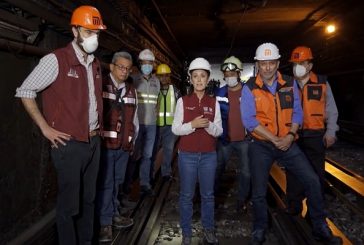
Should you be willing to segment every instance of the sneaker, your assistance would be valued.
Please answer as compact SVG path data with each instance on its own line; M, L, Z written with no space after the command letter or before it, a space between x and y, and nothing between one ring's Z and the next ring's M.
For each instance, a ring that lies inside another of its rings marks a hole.
M155 196L155 194L153 190L150 188L152 187L144 186L142 184L141 189L141 195L151 197Z
M313 231L313 235L315 240L324 243L322 244L339 245L343 244L343 242L341 238L337 236L334 236L331 231L327 224L324 224L317 228L314 228Z
M252 238L250 244L253 245L260 245L264 243L265 239L265 230L263 229L257 229L252 232Z
M204 237L205 241L209 244L218 244L218 240L215 234L214 230L207 229L205 230L204 231Z
M119 216L114 216L113 219L113 226L118 229L126 228L132 226L134 224L133 219L126 217L125 217L118 215Z
M191 245L192 243L192 238L189 236L184 236L182 237L182 241L181 245Z
M106 225L108 226L101 226L99 234L99 242L111 242L112 240L112 229L111 225Z

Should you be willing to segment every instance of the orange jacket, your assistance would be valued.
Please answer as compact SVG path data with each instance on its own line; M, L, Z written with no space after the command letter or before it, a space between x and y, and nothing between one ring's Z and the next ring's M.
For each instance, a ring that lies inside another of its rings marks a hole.
M326 76L318 76L312 72L310 72L310 76L309 81L305 84L301 90L301 97L303 112L303 125L302 130L325 130L325 116L326 94L326 88L327 90L326 81Z
M263 126L267 129L273 134L280 137L287 135L291 127L292 123L292 117L294 102L294 92L293 87L294 85L293 80L291 77L283 75L283 76L278 72L278 80L277 89L275 95L272 95L259 76L250 78L246 84L249 88L253 94L255 98L256 114L256 118L262 126ZM256 134L257 133L252 132L252 134L255 138L264 140L263 138Z

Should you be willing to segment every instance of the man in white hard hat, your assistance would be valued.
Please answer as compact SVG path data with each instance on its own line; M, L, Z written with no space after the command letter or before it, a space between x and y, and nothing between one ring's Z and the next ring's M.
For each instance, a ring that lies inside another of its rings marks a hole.
M320 183L318 177L304 155L295 143L296 133L303 117L298 88L293 78L282 75L278 72L280 54L278 48L273 43L264 43L257 48L255 58L258 71L257 77L250 78L243 89L241 107L243 123L254 139L249 146L249 157L251 169L252 185L252 197L254 216L252 238L252 244L262 244L265 240L265 233L268 227L268 220L266 194L270 169L274 161L278 161L282 165L302 183L308 198L308 203L313 229L313 235L316 240L329 244L341 244L341 239L334 236L326 223L322 197L320 189Z
M138 97L138 109L139 129L139 133L137 138L135 147L136 151L140 151L141 159L139 174L141 191L141 195L152 196L155 194L154 193L151 187L151 176L153 172L153 168L151 159L152 157L156 134L156 123L158 107L157 108L158 100L158 95L160 91L160 82L156 76L152 74L155 57L152 51L148 49L144 49L139 54L140 70L142 72L133 77L135 88L136 86ZM139 154L135 152L134 154Z
M237 155L238 159L237 166L237 173L238 189L236 211L244 213L247 211L247 200L250 190L250 175L248 155L248 142L245 138L246 134L245 128L241 120L240 105L241 93L243 86L243 84L240 79L240 73L243 69L242 62L234 56L228 57L230 58L225 59L221 67L226 85L215 89L215 94L216 98L219 103L222 117L223 133L218 139L217 148L217 153L218 163L216 171L215 186L215 193L219 192L220 181L225 169L227 163L233 152Z

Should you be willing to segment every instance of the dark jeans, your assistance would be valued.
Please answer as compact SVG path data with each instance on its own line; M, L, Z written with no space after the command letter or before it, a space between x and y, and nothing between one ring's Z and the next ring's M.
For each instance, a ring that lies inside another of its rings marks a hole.
M248 151L249 141L240 141L230 142L224 145L219 139L217 146L217 166L215 180L215 193L217 192L220 185L221 178L225 170L226 165L232 154L234 152L236 153L238 158L237 165L237 170L238 192L237 199L241 201L245 201L249 194L251 185L249 164Z
M117 150L111 149L102 148L101 154L101 158L100 169L98 177L97 204L97 213L100 219L100 226L112 225L112 220L113 216L119 215L118 208L120 204L118 199L119 187L123 184L127 165L129 157L129 152L118 149Z
M161 175L164 176L170 176L172 173L171 165L172 165L174 146L177 139L177 136L173 134L172 129L171 131L171 126L158 126L157 128L156 139L154 146L153 153L152 162L155 162L159 149L162 148L163 157L162 159L163 161L161 165Z
M321 192L323 193L325 182L324 178L325 172L325 149L322 136L317 137L304 137L306 138L301 137L297 142L298 145L302 151L303 151L319 178L321 186ZM304 188L300 182L296 179L294 175L288 172L286 175L287 183L287 203L295 208L300 209L302 205L302 201L305 197Z
M317 227L321 227L325 222L325 214L323 208L323 203L320 184L317 176L303 153L295 143L286 151L282 151L278 149L271 143L262 141L252 141L249 146L249 156L251 169L252 185L252 198L254 214L254 230L265 230L268 225L267 203L266 198L267 187L270 169L274 161L277 161L286 168L286 170L293 174L297 180L301 182L305 189L306 194L308 198L308 206L310 210L310 217L314 228Z
M95 136L91 138L89 143L76 141L72 140L68 141L66 146L61 145L51 150L51 156L57 172L58 190L56 213L56 217L59 241L59 245L87 244L91 244L93 234L94 212L94 204L96 189L96 183L99 166L100 154L100 136Z

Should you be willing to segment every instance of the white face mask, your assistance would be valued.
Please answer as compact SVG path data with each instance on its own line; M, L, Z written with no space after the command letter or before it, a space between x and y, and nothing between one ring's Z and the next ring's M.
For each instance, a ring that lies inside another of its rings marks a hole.
M96 35L92 35L92 36L85 38L83 38L83 42L79 43L81 44L85 52L89 54L93 53L98 47L98 36Z
M228 86L231 87L235 87L238 83L238 78L236 77L226 77L225 80Z
M293 70L294 76L298 77L302 77L307 74L307 70L303 65L297 64L293 67Z

